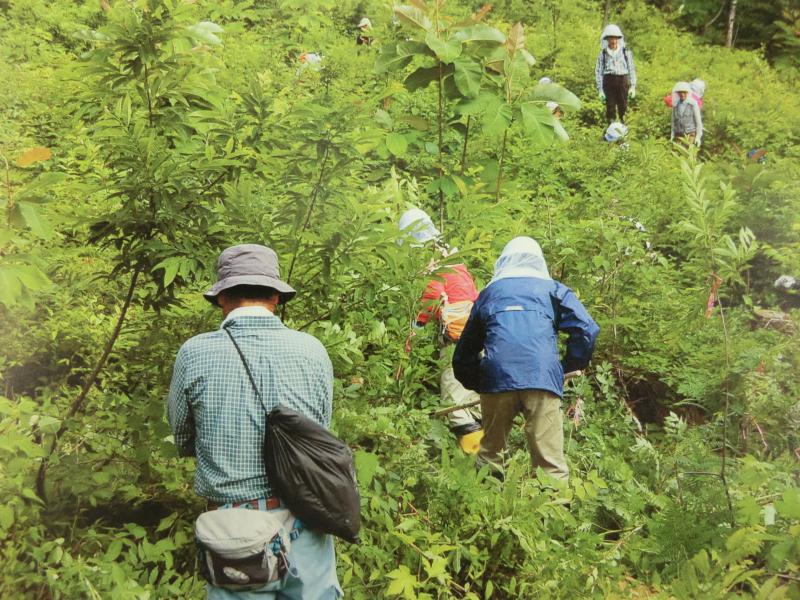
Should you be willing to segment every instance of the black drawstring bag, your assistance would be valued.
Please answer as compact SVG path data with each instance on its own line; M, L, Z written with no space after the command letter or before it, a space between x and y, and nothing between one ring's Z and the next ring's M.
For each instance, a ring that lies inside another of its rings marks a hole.
M360 526L360 500L352 452L347 445L319 424L294 410L278 405L267 416L263 457L270 485L289 510L307 526L334 535L352 543L357 543ZM266 407L245 357L229 330L225 328L241 359L256 395L266 411Z

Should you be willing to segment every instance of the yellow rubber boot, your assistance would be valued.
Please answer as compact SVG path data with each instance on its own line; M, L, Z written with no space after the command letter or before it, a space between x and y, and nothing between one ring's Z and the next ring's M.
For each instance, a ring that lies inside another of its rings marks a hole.
M484 433L482 429L464 435L459 438L459 445L464 452L468 454L477 454L480 448L480 442L484 435Z

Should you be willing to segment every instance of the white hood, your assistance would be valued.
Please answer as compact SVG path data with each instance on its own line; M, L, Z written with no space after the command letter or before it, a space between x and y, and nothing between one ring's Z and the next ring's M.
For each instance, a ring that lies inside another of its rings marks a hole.
M697 104L697 101L692 92L690 84L684 81L678 81L674 86L672 90L672 107L676 107L680 100L678 94L679 90L687 93L687 97L685 102L688 104Z
M494 273L490 284L501 279L516 277L530 277L551 280L543 253L538 243L530 237L523 236L515 238L508 242L494 265Z
M601 37L601 48L605 50L608 46L607 37L611 36L620 38L618 45L618 48L623 49L625 48L625 40L623 34L621 30L617 25L613 24L608 24L603 30Z

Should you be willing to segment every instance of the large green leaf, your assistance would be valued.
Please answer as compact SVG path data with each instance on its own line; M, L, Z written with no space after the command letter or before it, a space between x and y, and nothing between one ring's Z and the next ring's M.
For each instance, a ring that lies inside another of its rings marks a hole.
M455 110L457 113L464 116L481 114L490 106L498 107L499 101L497 96L489 92L480 92L477 97L471 98L465 98L456 105Z
M439 60L447 64L451 63L461 54L462 48L461 40L451 39L446 41L436 36L436 34L431 32L426 35L425 42L428 47L434 52Z
M506 39L505 35L496 28L483 24L477 24L462 29L455 33L453 37L463 42L482 41L487 41L496 42L501 44L505 43Z
M18 202L16 206L19 210L23 220L35 235L44 238L49 237L52 233L52 229L45 219L43 219L39 213L36 205L28 202Z
M423 43L409 40L400 42L396 44L383 46L375 62L375 72L379 74L389 71L396 71L402 69L410 63L414 56L418 55L433 56L433 52Z
M495 138L501 137L511 124L513 117L512 107L502 101L498 101L493 106L489 102L483 122L483 130L489 136Z
M401 69L411 62L412 56L402 56L398 55L396 45L387 45L382 47L380 52L375 62L374 68L375 74L381 74L391 70L397 70Z
M554 126L556 121L551 112L543 105L531 102L526 103L521 103L519 107L523 129L526 135L535 145L546 145L551 143L555 136Z
M431 31L433 28L433 24L423 11L416 7L405 5L393 6L394 15L403 23L411 26L414 28L426 31Z
M563 108L575 110L579 110L581 106L581 102L576 95L559 85L554 83L540 84L535 87L532 94L535 99L545 101L552 101L557 103Z
M16 303L17 299L22 292L22 285L17 274L17 266L12 266L6 267L0 266L0 302L8 307Z
M404 156L408 148L408 141L406 137L400 133L392 132L387 135L386 141L386 145L389 151L394 155L400 157Z
M437 65L432 67L420 67L413 72L404 80L404 84L407 89L412 92L424 87L437 80L439 76L440 69ZM444 65L441 70L443 78L453 72L453 65Z
M456 87L463 96L468 97L476 97L480 91L483 70L479 64L472 60L462 56L454 61L454 79Z

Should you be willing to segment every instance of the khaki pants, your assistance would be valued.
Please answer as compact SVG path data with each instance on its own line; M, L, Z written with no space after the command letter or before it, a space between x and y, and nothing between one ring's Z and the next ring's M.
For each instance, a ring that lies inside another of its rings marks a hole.
M451 344L441 349L440 357L447 362L442 371L440 379L440 392L443 405L462 405L480 399L480 395L476 392L466 389L455 377L452 365L452 355L455 347ZM448 415L449 425L453 430L471 424L480 419L479 405L470 409L458 410Z
M521 390L509 392L481 394L484 434L477 460L479 467L488 464L497 470L502 470L502 454L505 450L507 437L516 415L522 411L525 418L525 431L533 468L540 467L555 478L566 480L569 473L563 450L563 424L560 398L549 392L542 390Z

